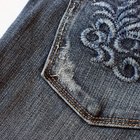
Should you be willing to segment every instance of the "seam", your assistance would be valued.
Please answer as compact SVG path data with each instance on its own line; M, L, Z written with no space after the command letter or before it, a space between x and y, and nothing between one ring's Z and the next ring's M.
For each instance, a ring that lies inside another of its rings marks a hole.
M61 93L61 94L78 112L81 115L86 119L92 122L93 123L100 124L98 123L108 124L112 124L124 126L140 126L140 124L138 124L140 121L140 120L128 119L120 118L102 117L96 117L90 114L75 98L67 91L66 90L54 77L51 73L51 69L54 63L55 63L55 59L56 59L58 54L58 50L60 47L62 42L63 36L65 31L67 31L66 27L67 23L65 22L67 18L68 21L70 17L70 13L72 17L74 15L72 14L73 10L75 7L77 3L76 2L72 2L72 0L71 0L63 20L62 19L62 24L59 26L61 27L58 31L57 37L55 41L54 46L55 46L50 53L51 54L49 60L47 68L45 68L45 76L51 83L57 90L58 88L59 93ZM80 2L83 2L85 0L80 0ZM115 122L117 121L123 121L121 122ZM80 6L80 3L79 4Z
M61 88L62 91L59 91L66 100L67 98L67 100L80 114L88 120L94 119L92 122L98 123L103 122L106 124L107 123L116 124L120 125L118 124L125 126L129 125L130 126L140 126L139 124L132 124L125 122L118 122L120 123L116 122L112 122L112 120L116 120L120 121L120 120L124 121L135 122L140 122L140 120L132 120L120 118L113 118L107 117L109 118L105 117L95 117L93 116L82 107L75 98L72 97L70 93L69 96L68 94L69 98L67 96L68 92L62 87L58 81L52 77L48 77L48 79L52 81L52 84L54 81L56 85L53 86L56 88ZM85 111L88 116L84 115L86 114L82 112ZM75 103L74 103L69 99L72 99ZM127 124L128 125L123 125L123 124ZM75 105L76 102L77 106Z

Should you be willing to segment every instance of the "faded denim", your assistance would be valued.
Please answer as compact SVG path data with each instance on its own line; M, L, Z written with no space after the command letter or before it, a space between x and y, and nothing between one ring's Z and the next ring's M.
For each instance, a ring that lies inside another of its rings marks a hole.
M140 29L140 6L139 0L131 0L127 1L117 0L96 0L98 1L90 0L30 0L19 16L7 31L0 41L1 57L1 75L0 120L1 124L0 129L0 139L3 140L83 140L140 140L140 134L140 71L139 67L140 63L140 37L139 33Z

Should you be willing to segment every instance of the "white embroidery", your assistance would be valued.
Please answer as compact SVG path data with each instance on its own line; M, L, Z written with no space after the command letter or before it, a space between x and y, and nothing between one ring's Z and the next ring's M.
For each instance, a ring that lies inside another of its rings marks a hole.
M110 4L106 2L97 2L92 4L92 6L97 8L97 9L92 16L92 17L97 19L96 21L92 23L91 27L88 28L84 30L81 34L81 40L84 45L97 52L98 55L92 59L96 62L102 62L105 66L109 66L113 71L116 76L121 80L127 82L136 82L140 77L140 23L140 18L139 14L140 10L140 5L139 5L137 0L119 0L119 5L115 8ZM128 65L134 68L131 76L126 76L126 71L125 67ZM101 25L105 25L106 26L108 31L105 31L101 30ZM107 60L106 57L105 53L108 53L109 57ZM132 42L130 43L126 44L126 40ZM119 60L116 59L116 55L118 56L119 54ZM91 37L92 34L93 39L89 39L89 35Z
M134 70L134 75L130 77L129 78L125 76L122 74L121 73L119 70L119 67L117 66L113 67L113 71L116 76L122 80L128 82L132 82L137 81L140 77L139 73L140 69L140 65L133 59L128 57L129 58L124 59L123 62L122 68L124 71L125 66L129 65L133 66Z

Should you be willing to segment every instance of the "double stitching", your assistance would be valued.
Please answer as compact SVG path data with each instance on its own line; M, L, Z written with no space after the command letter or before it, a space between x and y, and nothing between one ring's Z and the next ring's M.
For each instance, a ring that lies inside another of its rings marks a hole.
M55 46L50 53L50 56L48 62L47 68L45 68L45 73L44 75L59 92L63 98L65 98L79 114L84 118L94 124L98 124L100 123L105 124L109 124L118 126L120 125L125 127L134 126L132 127L136 126L140 127L140 123L139 125L140 120L136 120L120 118L101 117L96 117L92 115L76 100L54 77L51 73L51 71L53 64L54 64L58 54L58 49L59 49L61 45L64 32L68 30L65 28L67 23L66 23L64 19L63 18L63 23L59 24L61 25L59 26L63 28L59 28L58 33L53 46ZM71 0L69 5L66 11L66 15L63 17L68 20L69 20L70 16L69 16L73 11L74 8L76 8L76 3ZM85 0L80 0L80 2L83 2ZM120 121L122 122L119 122Z

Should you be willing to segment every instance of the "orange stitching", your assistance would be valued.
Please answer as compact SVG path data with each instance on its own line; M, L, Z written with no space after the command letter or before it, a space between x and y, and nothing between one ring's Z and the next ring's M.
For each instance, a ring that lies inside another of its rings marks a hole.
M127 126L140 126L139 124L132 124L128 123L129 120L130 123L131 122L140 122L140 120L132 120L121 118L115 118L95 117L90 114L90 113L85 110L81 104L79 104L79 103L70 93L66 92L66 91L63 86L59 84L57 80L52 77L49 78L50 77L47 77L48 79L49 80L53 82L53 86L57 88L62 90L63 91L59 91L64 98L79 112L82 116L88 120L89 120L93 123L97 123L110 124L120 125ZM62 31L57 33L60 33L58 34L56 39L54 43L56 43L53 45L58 47L57 48L53 48L51 54L52 57L55 53L55 57L53 59L49 59L49 65L50 63L49 67L50 66L48 70L48 74L51 76L51 68L53 64L53 63L57 57L56 57L58 54L58 49L60 48L62 37L63 32L66 31L65 26L66 26L66 22L64 22L67 18L67 20L69 19L68 15L65 15L65 20L63 20L63 24L61 24L62 28L59 28L59 31L61 30ZM72 4L72 2L69 3L71 3L68 7L67 12L66 10L66 14L72 13L73 8L75 8L75 3L73 3L73 5L70 9L70 7ZM114 122L113 123L113 119L115 120L126 121L127 121L128 122ZM85 114L80 110L84 110L84 112L89 116L85 116ZM70 100L71 98L77 105L77 106ZM92 120L90 119L102 119L100 120L96 120L98 121ZM69 95L70 99L66 96ZM65 93L66 95L63 94ZM128 125L123 125L126 124Z

